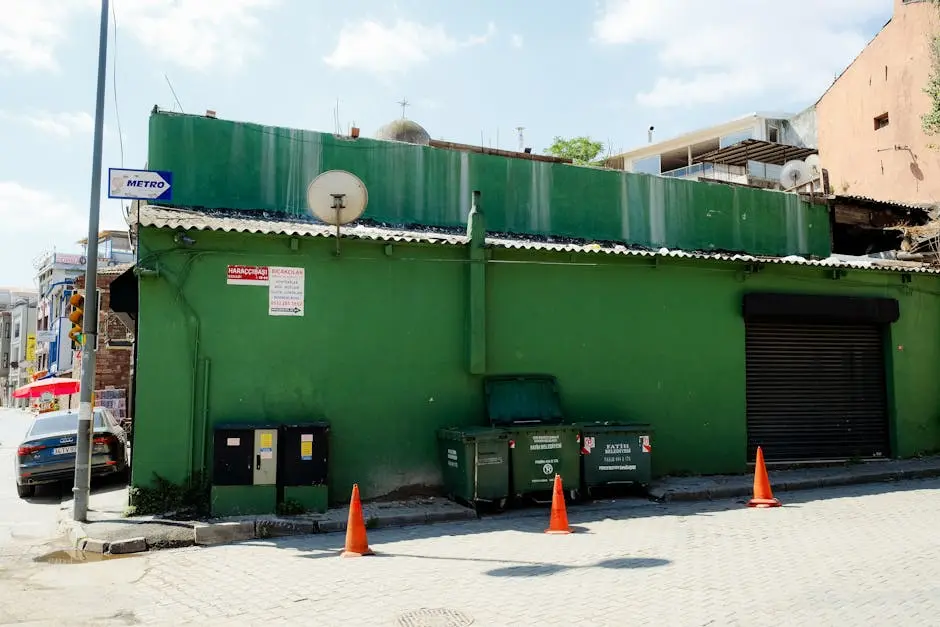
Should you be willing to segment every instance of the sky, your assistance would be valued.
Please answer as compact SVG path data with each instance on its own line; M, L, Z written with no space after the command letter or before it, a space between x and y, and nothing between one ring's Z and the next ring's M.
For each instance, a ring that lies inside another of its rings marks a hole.
M644 144L650 124L660 140L757 111L797 112L813 104L890 17L894 0L708 0L479 0L463 3L427 0L113 0L109 28L103 167L143 168L147 150L147 119L152 106L201 114L214 109L219 118L326 131L358 126L366 137L403 113L398 101L407 100L406 116L420 122L435 139L517 149L517 127L524 127L525 144L542 153L555 136L592 136L614 154ZM0 32L0 285L34 286L33 260L46 251L79 252L77 241L88 233L100 10L100 0L4 0ZM102 193L101 228L125 229L121 203Z

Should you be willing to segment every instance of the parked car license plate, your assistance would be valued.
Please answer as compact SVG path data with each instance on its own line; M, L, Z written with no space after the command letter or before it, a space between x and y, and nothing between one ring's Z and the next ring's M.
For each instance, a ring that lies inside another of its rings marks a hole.
M64 447L59 447L53 448L53 454L56 455L76 454L76 446L66 446Z

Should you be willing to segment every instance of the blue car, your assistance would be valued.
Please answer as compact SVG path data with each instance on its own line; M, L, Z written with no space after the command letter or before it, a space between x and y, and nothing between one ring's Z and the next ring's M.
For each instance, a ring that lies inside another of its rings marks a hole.
M16 486L19 498L26 498L33 495L36 485L55 483L72 479L74 475L78 424L78 410L66 410L40 414L28 430L14 457ZM107 408L97 407L94 411L94 427L92 457L92 477L126 473L128 468L129 450L128 438L120 423Z

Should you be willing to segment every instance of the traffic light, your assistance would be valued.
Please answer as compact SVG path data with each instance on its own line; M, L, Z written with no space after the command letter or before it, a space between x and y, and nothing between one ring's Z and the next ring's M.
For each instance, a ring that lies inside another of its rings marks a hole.
M81 348L83 341L82 331L83 327L84 305L84 298L80 293L76 292L68 299L72 309L68 316L69 320L73 325L68 335L73 343L73 348L77 350Z

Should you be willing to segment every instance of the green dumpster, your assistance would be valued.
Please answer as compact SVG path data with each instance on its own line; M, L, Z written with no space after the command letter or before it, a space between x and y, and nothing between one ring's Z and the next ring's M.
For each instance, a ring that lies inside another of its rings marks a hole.
M488 427L473 427L459 428L455 427L438 430L438 441L445 488L450 498L464 502L474 507L484 503L503 508L509 495L509 459L508 436L501 430Z
M651 482L651 430L649 425L620 422L584 422L574 425L580 430L583 483L588 492L597 487L630 484L644 487Z
M565 489L572 500L577 500L580 486L580 459L578 443L578 429L569 425L516 425L504 428L510 434L511 472L514 495L550 499L555 475L561 475Z
M561 424L562 415L556 378L545 375L488 376L484 381L488 416L493 426L501 427L509 438L511 477L511 491L514 496L550 499L555 475L561 475L566 490L572 500L578 499L580 484L580 453L577 426Z

